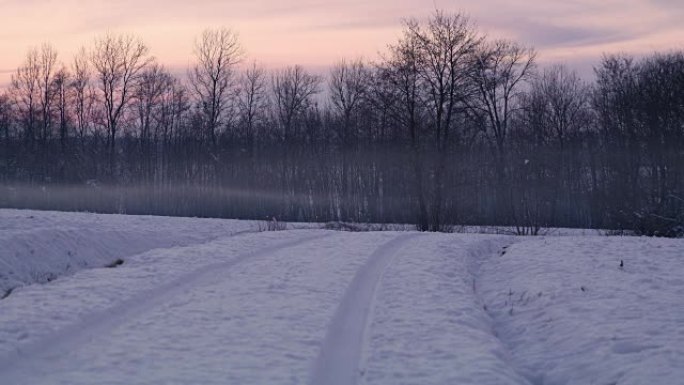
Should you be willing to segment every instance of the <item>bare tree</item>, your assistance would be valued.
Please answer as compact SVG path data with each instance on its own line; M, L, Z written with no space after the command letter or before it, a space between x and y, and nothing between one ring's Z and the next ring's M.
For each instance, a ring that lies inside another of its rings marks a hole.
M159 150L158 145L159 136L161 132L160 126L163 121L163 98L165 94L169 92L169 88L173 87L173 80L171 75L160 64L153 62L142 71L139 80L136 84L132 101L138 123L139 145L140 155L142 162L142 172L149 181L152 180Z
M171 75L165 70L163 66L155 62L147 66L141 73L140 78L135 87L133 101L137 114L139 129L139 136L142 153L149 152L148 146L153 138L156 139L157 135L157 124L163 95L171 85L172 81Z
M482 45L482 49L477 54L475 71L473 75L478 88L478 101L473 107L484 115L488 124L484 127L484 134L494 145L500 156L503 152L506 139L509 133L509 126L513 115L518 108L517 99L521 92L523 83L531 78L534 73L536 54L534 50L506 40L498 40L492 43Z
M301 117L307 109L311 107L314 102L313 98L319 91L320 77L307 73L301 66L297 65L296 66L277 71L273 76L272 83L276 112L278 119L283 131L283 140L287 142L298 137L298 132L297 119Z
M355 124L353 121L354 116L361 107L364 99L366 98L369 86L370 72L364 63L361 59L359 59L349 62L342 60L335 64L331 70L328 85L331 103L338 114L342 117L341 138L343 143L348 143L349 139L357 134Z
M16 161L10 156L11 140L11 128L14 118L13 104L11 98L5 91L0 94L0 146L1 150L0 159L0 181L6 181L11 169L17 169L13 165Z
M396 133L403 131L407 132L411 148L414 186L418 209L416 220L418 229L422 231L429 231L429 221L428 208L426 200L424 163L420 135L424 113L424 105L421 93L420 74L419 70L420 60L417 39L405 29L403 38L395 45L389 47L391 54L379 65L375 96L380 96L380 103L387 103L389 110L389 115L399 129ZM401 134L395 136L401 138Z
M14 118L12 102L10 96L4 92L0 94L0 137L2 137L5 144L8 145L10 137L10 127Z
M610 151L611 156L606 157L607 168L602 170L599 179L612 194L602 196L600 207L613 224L623 228L635 229L638 234L653 235L681 233L681 220L684 216L684 206L680 197L684 178L681 167L673 167L674 164L684 164L681 149L684 142L684 97L682 97L684 86L684 54L680 51L666 54L657 54L638 61L631 57L622 55L605 56L600 66L596 69L597 79L593 102L605 143L604 148Z
M511 166L506 158L506 144L514 114L520 110L520 97L523 93L523 84L533 76L535 67L535 52L516 43L504 40L498 40L492 43L483 45L477 54L475 70L473 76L478 88L477 98L472 107L483 119L482 131L494 154L496 178L498 187L495 191L495 201L502 217L509 217L512 222L516 224L518 233L522 235L539 231L539 204L529 192L529 183L522 181L515 184L512 177ZM533 171L526 163L521 169ZM524 173L523 180L531 178L530 174Z
M191 102L188 90L184 84L180 82L177 78L171 76L169 85L164 89L161 97L161 101L159 119L159 125L161 126L163 142L166 144L175 136L180 135L183 128L187 126L187 113L190 109Z
M328 86L330 101L336 115L341 119L338 134L341 144L342 159L340 181L341 189L340 194L341 208L338 212L338 220L349 220L352 216L352 204L350 194L354 181L350 178L348 152L349 154L351 142L358 137L358 129L359 119L358 114L367 95L371 75L361 58L351 62L341 60L331 69L328 81Z
M308 114L316 110L313 98L319 91L320 78L305 71L302 67L297 65L275 72L272 77L272 86L276 119L279 125L282 135L280 139L285 142L284 154L281 173L285 176L282 182L283 212L287 215L293 217L297 215L297 201L302 195L301 191L306 190L305 181L298 179L301 175L296 164L294 146L301 140L300 131Z
M444 147L448 140L450 132L453 128L454 119L456 114L465 110L466 102L476 91L472 81L472 76L474 68L474 56L483 41L468 18L461 14L447 14L437 10L424 26L415 20L409 21L406 25L407 33L415 39L419 56L418 70L423 86L425 94L424 99L431 118L432 133L438 146Z
M533 89L538 89L546 103L546 119L545 126L552 130L562 151L569 136L576 135L587 123L587 115L589 108L589 88L579 77L576 72L572 71L561 65L556 65L544 70L541 78L533 82Z
M85 48L81 48L75 56L71 66L72 77L70 85L74 113L76 133L81 141L90 133L94 117L94 109L96 102L95 90L92 84L92 72L90 67L88 53Z
M233 94L232 90L236 79L236 65L242 60L243 50L239 42L237 33L227 28L219 29L206 29L195 43L195 54L197 62L189 73L190 82L198 98L198 103L203 119L204 126L213 144L217 144L217 132L220 127L229 123L232 118L232 107L230 98Z
M53 92L56 104L56 111L58 116L60 144L63 152L65 151L69 133L69 97L68 93L70 80L71 76L66 67L63 66L55 72L52 84Z
M38 116L40 71L39 51L35 48L31 48L27 53L24 62L11 77L10 93L17 108L19 116L18 118L24 129L24 137L31 142L36 138L36 121Z
M52 135L53 101L53 94L54 90L53 83L54 72L57 61L57 52L50 44L44 43L41 47L38 58L39 62L39 76L40 78L38 83L40 116L41 120L41 129L39 135L40 139L44 142L48 140Z
M256 134L256 127L261 123L263 123L266 117L265 112L269 107L266 71L264 68L259 66L254 62L250 67L246 69L240 78L237 93L237 101L240 117L240 124L243 129L242 136L252 142Z
M441 231L444 225L443 177L447 163L447 151L454 139L457 114L463 120L475 90L473 76L475 68L475 55L482 41L467 17L461 14L452 14L436 11L425 23L412 18L405 22L404 33L398 44L390 47L390 57L385 59L380 69L380 80L387 83L396 101L392 115L396 118L407 133L412 147L416 192L418 203L418 228L422 230Z
M579 175L567 176L563 175L577 168L568 164L567 147L573 138L578 140L582 131L587 132L591 127L590 117L591 113L589 101L590 89L579 77L576 73L561 65L554 65L544 70L541 76L536 78L532 81L528 91L522 96L520 104L523 109L518 117L519 127L523 130L522 134L529 136L530 142L526 145L538 148L556 146L560 159L552 164L535 166L545 168L547 174L556 175L555 180L548 186L555 185L555 191L551 199L552 206L556 204L560 195L569 192L569 186L564 185L560 182L571 179L580 179Z
M546 97L539 82L534 82L528 91L521 95L520 101L522 108L521 112L516 116L515 125L517 137L519 139L525 138L530 145L540 147L547 145L553 140L554 134L552 128L547 125L549 118L549 109Z
M429 145L437 155L436 162L431 168L433 172L431 198L430 231L441 231L443 227L443 176L446 165L446 154L457 113L465 114L468 99L476 92L472 80L474 65L473 58L482 41L467 17L461 14L447 14L437 10L425 25L414 20L406 22L406 31L415 43L418 54L418 64L417 68L423 92L422 98L429 121L430 132L427 139L431 142Z
M129 107L135 85L139 78L142 71L152 60L148 55L149 49L141 40L131 35L116 35L108 34L96 40L91 55L91 62L97 77L98 84L105 115L105 123L108 133L108 144L110 156L114 156L117 131L122 118Z

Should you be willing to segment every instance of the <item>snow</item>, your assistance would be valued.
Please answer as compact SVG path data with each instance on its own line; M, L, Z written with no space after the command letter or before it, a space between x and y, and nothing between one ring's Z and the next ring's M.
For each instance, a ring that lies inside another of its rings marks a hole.
M0 297L17 287L33 283L44 283L85 268L106 266L119 259L125 260L130 256L156 248L165 248L199 243L225 235L256 230L257 224L250 221L235 221L144 216L100 215L77 213L62 213L20 210L0 210L0 264Z
M314 384L355 384L360 370L359 366L364 348L364 338L367 333L368 318L373 305L376 288L383 273L398 252L400 248L406 246L408 242L416 238L416 234L399 236L378 248L368 257L368 261L357 273L347 289L337 308L334 316L328 326L328 330L315 363L310 382Z
M504 256L483 267L482 279L479 283L483 298L494 321L495 331L511 352L512 364L535 384L680 384L684 373L684 240L624 237L569 237L525 240L510 247ZM620 268L620 260L624 261L624 268Z
M484 310L473 287L482 257L497 253L502 246L511 242L513 238L470 235L431 235L418 238L413 244L398 254L394 262L385 273L377 295L376 307L369 335L370 342L366 361L365 384L523 384L528 383L509 365L510 357L505 347L494 335L491 320Z
M0 383L5 384L266 384L672 384L684 376L684 242L680 240L597 236L531 237L467 234L420 234L412 232L377 232L355 233L318 230L300 230L254 233L254 222L55 213L0 210L0 250L47 250L58 239L56 250L70 250L86 265L45 284L26 282L0 302ZM117 268L92 268L123 254L126 262ZM17 259L3 258L13 264L0 264L0 274L23 269ZM31 257L31 270L43 267L51 258ZM55 252L57 261L66 254Z

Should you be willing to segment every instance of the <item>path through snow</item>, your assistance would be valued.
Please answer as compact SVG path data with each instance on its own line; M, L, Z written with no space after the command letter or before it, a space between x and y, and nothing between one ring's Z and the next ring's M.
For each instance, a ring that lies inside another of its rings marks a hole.
M573 384L602 383L670 385L684 377L684 278L684 241L638 238L578 237L519 238L487 235L419 234L404 232L347 233L312 230L235 234L219 223L185 236L198 242L182 246L167 245L127 255L126 263L115 269L93 268L77 271L48 283L22 286L0 303L0 384L80 384L446 384ZM0 249L30 249L28 231L35 235L46 229L31 231L32 220L18 211L0 212ZM152 236L165 228L173 234L194 231L192 222L131 217L131 229ZM125 225L126 217L94 216L86 227L101 235ZM41 219L54 237L60 214L52 213ZM78 229L83 218L65 214L65 222ZM48 246L52 238L36 240ZM78 247L67 239L60 244ZM515 243L502 255L502 247Z
M367 262L359 269L341 301L332 320L328 326L328 330L312 371L311 384L351 385L356 384L360 375L360 369L362 350L365 344L366 332L377 286L383 273L399 250L418 235L415 234L398 236L380 247L369 257Z
M210 264L184 274L169 282L145 291L104 310L90 314L77 322L42 338L7 355L4 360L0 362L0 371L3 375L3 381L18 382L25 372L37 367L42 367L74 350L123 323L128 322L154 308L162 305L178 295L191 289L192 287L227 273L228 270L238 264L317 239L332 234L315 234L296 239L292 241L281 242L236 256L225 261Z

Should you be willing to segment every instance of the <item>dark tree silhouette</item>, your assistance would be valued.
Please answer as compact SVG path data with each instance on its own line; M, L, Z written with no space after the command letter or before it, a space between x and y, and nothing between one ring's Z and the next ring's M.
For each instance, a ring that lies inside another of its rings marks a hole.
M176 77L153 59L142 41L130 35L105 35L63 65L49 43L29 50L6 91L0 93L0 207L94 211L122 213L291 220L413 223L422 231L450 231L461 225L502 226L517 234L537 234L545 227L601 228L647 235L684 236L684 54L681 50L638 58L607 54L596 68L594 82L586 81L561 64L536 71L534 50L511 41L490 41L464 15L437 11L426 20L407 19L402 34L376 62L341 60L332 66L325 79L299 65L270 70L255 64L241 65L245 56L236 33L227 28L206 30L196 41L195 60L186 77Z

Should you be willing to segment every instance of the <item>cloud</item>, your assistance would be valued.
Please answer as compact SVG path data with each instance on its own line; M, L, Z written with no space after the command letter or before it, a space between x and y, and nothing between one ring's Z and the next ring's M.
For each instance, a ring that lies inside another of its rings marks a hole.
M648 0L648 2L657 6L664 8L668 11L680 12L684 12L684 3L680 0Z
M569 26L531 21L526 21L523 28L517 28L517 38L525 42L529 42L538 49L542 49L550 47L574 47L584 45L594 45L626 40L635 37L635 33L628 31L605 27L593 27Z
M348 19L343 21L323 22L314 23L309 25L302 26L299 30L308 31L339 31L362 30L366 30L390 28L399 28L401 24L401 20L393 17L386 17L384 18Z
M106 31L133 33L142 37L150 46L154 55L169 66L185 67L191 59L193 38L205 27L224 26L235 28L252 58L266 63L298 63L313 66L321 66L343 57L363 56L373 60L379 50L394 42L400 33L402 19L412 17L425 18L437 8L468 13L482 31L490 36L515 39L537 48L541 59L589 61L599 58L602 51L618 49L632 54L670 48L684 33L684 0L574 0L562 1L536 0L431 0L351 0L165 0L4 0L0 17L0 68L13 68L19 64L27 48L47 40L52 42L60 51L60 58L68 62L72 53Z

